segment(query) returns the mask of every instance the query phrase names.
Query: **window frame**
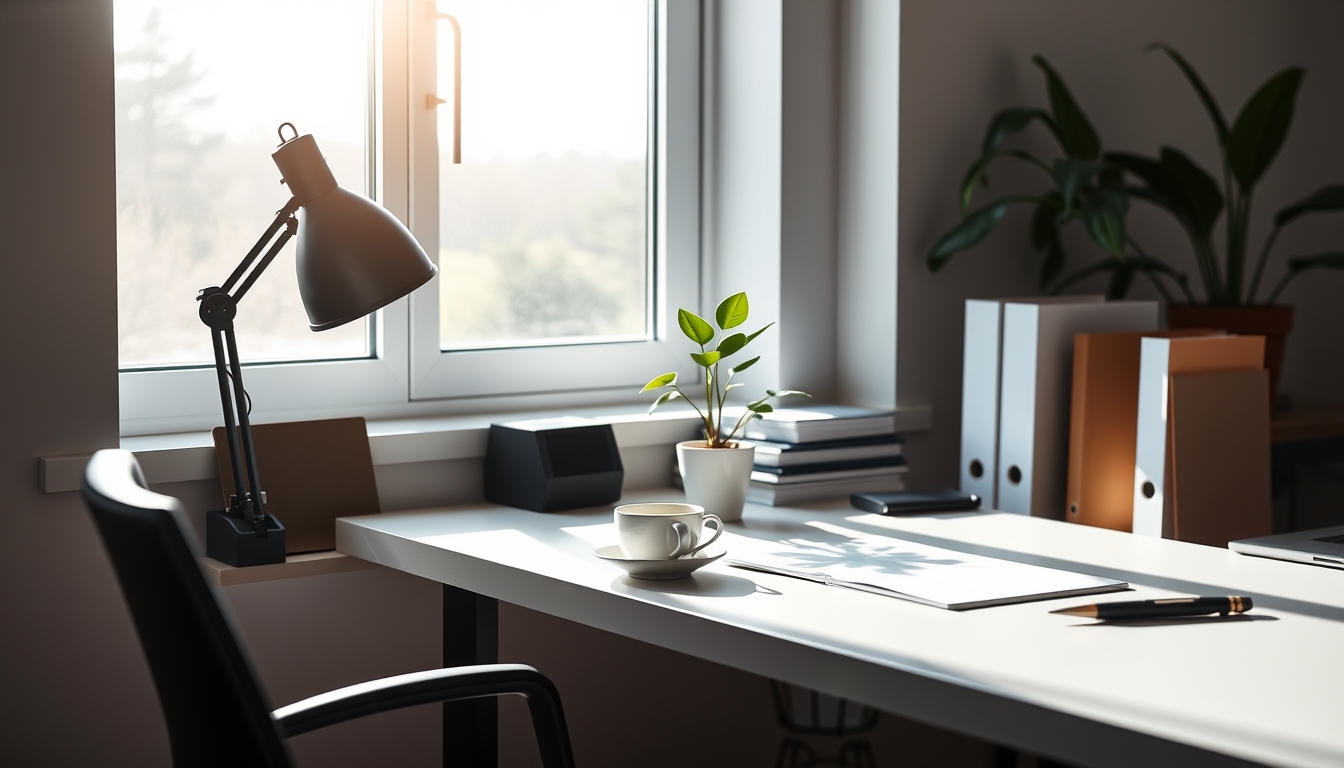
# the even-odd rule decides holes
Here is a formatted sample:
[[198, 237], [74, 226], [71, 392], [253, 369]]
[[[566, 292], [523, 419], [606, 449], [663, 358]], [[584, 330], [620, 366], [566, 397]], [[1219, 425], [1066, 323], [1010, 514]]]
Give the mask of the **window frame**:
[[[372, 357], [346, 360], [247, 364], [245, 382], [254, 405], [253, 422], [355, 415], [386, 418], [470, 411], [569, 406], [626, 399], [636, 401], [637, 388], [653, 375], [672, 370], [693, 381], [700, 373], [672, 344], [677, 306], [699, 307], [702, 275], [700, 237], [701, 137], [700, 114], [700, 3], [656, 0], [656, 131], [652, 198], [654, 251], [652, 340], [643, 341], [440, 352], [438, 348], [437, 281], [377, 312], [371, 326]], [[370, 154], [375, 163], [371, 195], [408, 226], [433, 257], [437, 257], [437, 111], [425, 106], [424, 93], [433, 93], [434, 0], [382, 0], [375, 8], [371, 95]], [[214, 367], [118, 371], [122, 436], [206, 430], [220, 423], [218, 389]]]
[[[700, 33], [700, 4], [656, 0], [652, 4], [654, 19], [652, 40], [653, 156], [649, 171], [649, 245], [654, 259], [647, 294], [651, 302], [651, 338], [644, 340], [440, 350], [438, 278], [411, 297], [411, 400], [467, 398], [498, 395], [638, 387], [659, 373], [675, 370], [684, 377], [696, 376], [696, 370], [674, 346], [667, 330], [676, 328], [676, 307], [699, 305], [700, 259]], [[421, 172], [412, 178], [412, 231], [434, 259], [438, 253], [438, 174]], [[427, 109], [414, 116], [411, 131], [416, 168], [438, 170], [437, 118], [450, 118], [450, 111]], [[412, 77], [428, 95], [435, 93], [435, 57], [416, 56]], [[432, 23], [413, 35], [411, 48], [434, 51], [436, 29]]]

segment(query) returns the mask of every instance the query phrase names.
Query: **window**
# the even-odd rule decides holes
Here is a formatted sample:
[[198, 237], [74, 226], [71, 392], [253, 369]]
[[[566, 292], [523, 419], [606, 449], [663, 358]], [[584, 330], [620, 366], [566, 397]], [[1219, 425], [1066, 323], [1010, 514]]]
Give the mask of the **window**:
[[[403, 220], [442, 269], [439, 279], [366, 321], [316, 335], [308, 330], [295, 281], [290, 245], [239, 305], [238, 336], [256, 421], [360, 413], [376, 417], [506, 407], [514, 396], [528, 396], [529, 407], [612, 390], [610, 397], [629, 397], [652, 372], [685, 368], [667, 340], [677, 306], [699, 305], [699, 4], [628, 0], [383, 0], [212, 3], [116, 0], [120, 334], [123, 435], [208, 428], [220, 418], [207, 331], [195, 316], [194, 291], [224, 280], [287, 198], [271, 160], [276, 126], [288, 120], [317, 139], [342, 185], [370, 195]], [[462, 32], [461, 164], [454, 164], [454, 30], [443, 14], [453, 14]]]
[[[119, 331], [119, 356], [123, 369], [208, 364], [213, 360], [210, 341], [191, 299], [198, 289], [223, 282], [286, 199], [269, 156], [277, 143], [275, 127], [287, 120], [322, 132], [321, 145], [334, 172], [345, 186], [367, 194], [369, 60], [373, 14], [368, 0], [331, 2], [315, 15], [312, 3], [246, 1], [229, 5], [138, 0], [117, 0], [115, 17]], [[354, 358], [370, 356], [366, 324], [356, 323], [320, 335], [308, 331], [293, 272], [276, 265], [249, 295], [237, 322], [242, 352], [249, 361]], [[317, 27], [301, 48], [289, 45], [293, 28]]]

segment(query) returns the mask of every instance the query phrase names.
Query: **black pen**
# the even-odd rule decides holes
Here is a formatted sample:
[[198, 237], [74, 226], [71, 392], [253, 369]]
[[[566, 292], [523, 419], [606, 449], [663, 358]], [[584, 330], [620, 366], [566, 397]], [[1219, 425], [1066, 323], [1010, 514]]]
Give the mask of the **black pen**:
[[1216, 613], [1226, 615], [1233, 613], [1242, 613], [1253, 608], [1250, 597], [1228, 596], [1224, 597], [1187, 597], [1140, 601], [1115, 602], [1081, 606], [1056, 610], [1051, 613], [1094, 618], [1102, 620], [1118, 620], [1202, 616]]

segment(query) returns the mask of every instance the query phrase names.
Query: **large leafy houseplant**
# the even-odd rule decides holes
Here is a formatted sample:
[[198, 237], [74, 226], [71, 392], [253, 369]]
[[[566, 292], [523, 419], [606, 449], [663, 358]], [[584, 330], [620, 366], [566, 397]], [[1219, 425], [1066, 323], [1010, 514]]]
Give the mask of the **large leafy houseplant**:
[[729, 331], [743, 324], [748, 319], [749, 305], [746, 293], [740, 292], [725, 299], [718, 305], [715, 315], [717, 330], [706, 320], [683, 308], [678, 310], [678, 324], [683, 333], [699, 347], [700, 351], [690, 353], [691, 360], [704, 369], [704, 405], [703, 409], [679, 387], [676, 372], [666, 373], [651, 380], [641, 392], [666, 389], [650, 407], [649, 414], [665, 403], [678, 398], [687, 400], [700, 416], [708, 448], [733, 448], [735, 435], [752, 419], [758, 419], [773, 410], [769, 400], [790, 395], [811, 396], [804, 392], [767, 390], [766, 396], [747, 404], [745, 411], [724, 429], [724, 408], [729, 392], [743, 384], [731, 381], [737, 374], [750, 368], [760, 360], [759, 356], [750, 358], [728, 368], [725, 376], [720, 376], [720, 369], [728, 358], [740, 352], [753, 340], [773, 326], [772, 322], [750, 334]]
[[[954, 254], [976, 245], [993, 231], [1010, 205], [1033, 203], [1032, 243], [1045, 257], [1041, 272], [1041, 286], [1055, 293], [1086, 277], [1109, 271], [1108, 297], [1124, 296], [1135, 274], [1145, 274], [1168, 302], [1173, 301], [1172, 286], [1187, 303], [1199, 304], [1185, 275], [1142, 248], [1125, 226], [1129, 200], [1143, 200], [1172, 214], [1184, 229], [1192, 246], [1206, 304], [1228, 308], [1256, 304], [1267, 262], [1280, 231], [1306, 213], [1344, 209], [1344, 184], [1331, 184], [1278, 211], [1246, 285], [1253, 193], [1285, 142], [1305, 70], [1295, 67], [1283, 70], [1261, 86], [1229, 124], [1217, 102], [1193, 67], [1172, 47], [1154, 43], [1148, 50], [1165, 52], [1183, 73], [1210, 117], [1219, 146], [1221, 183], [1181, 150], [1164, 145], [1156, 158], [1125, 152], [1101, 152], [1097, 133], [1045, 59], [1033, 58], [1046, 74], [1051, 111], [1017, 108], [1002, 111], [992, 121], [979, 157], [962, 182], [961, 197], [964, 212], [989, 163], [1001, 157], [1014, 157], [1035, 164], [1050, 173], [1054, 189], [1043, 195], [1010, 195], [970, 213], [929, 251], [928, 266], [936, 272]], [[1058, 237], [1063, 225], [1081, 218], [1093, 240], [1107, 252], [1109, 257], [1056, 281], [1064, 260]], [[1049, 165], [1021, 150], [1003, 150], [1003, 140], [1037, 120], [1045, 123], [1067, 155]], [[1344, 251], [1289, 258], [1287, 273], [1266, 296], [1265, 304], [1273, 304], [1294, 277], [1313, 268], [1344, 269]], [[1224, 257], [1220, 260], [1214, 237], [1220, 217], [1224, 220], [1226, 235]]]
[[[1015, 107], [1000, 111], [991, 121], [977, 158], [963, 178], [959, 192], [963, 219], [934, 245], [927, 257], [928, 268], [935, 272], [943, 268], [954, 254], [973, 248], [993, 232], [1013, 205], [1032, 206], [1031, 243], [1042, 257], [1038, 280], [1042, 289], [1057, 292], [1091, 275], [1111, 272], [1108, 296], [1124, 296], [1136, 273], [1145, 274], [1166, 297], [1170, 293], [1159, 277], [1180, 285], [1184, 279], [1175, 269], [1141, 249], [1124, 227], [1129, 205], [1121, 169], [1104, 162], [1100, 137], [1052, 65], [1039, 54], [1031, 60], [1044, 73], [1050, 109]], [[1041, 171], [1050, 187], [1046, 192], [1035, 194], [1011, 194], [971, 210], [976, 188], [989, 186], [988, 170], [1000, 160], [1017, 160]], [[1070, 275], [1063, 276], [1066, 258], [1062, 238], [1063, 229], [1079, 221], [1090, 237], [1108, 256]], [[1062, 155], [1049, 162], [1028, 150], [1006, 147], [1007, 139], [1035, 124], [1044, 125], [1057, 144]]]

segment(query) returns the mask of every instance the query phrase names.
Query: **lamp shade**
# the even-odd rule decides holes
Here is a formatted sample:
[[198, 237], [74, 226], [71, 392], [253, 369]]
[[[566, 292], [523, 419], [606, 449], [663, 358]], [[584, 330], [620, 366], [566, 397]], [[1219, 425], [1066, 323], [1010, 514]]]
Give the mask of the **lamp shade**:
[[313, 331], [328, 330], [363, 317], [412, 292], [432, 279], [438, 270], [408, 230], [384, 208], [365, 197], [338, 185], [310, 134], [285, 142], [272, 156], [303, 213], [299, 218], [296, 266], [301, 297]]

